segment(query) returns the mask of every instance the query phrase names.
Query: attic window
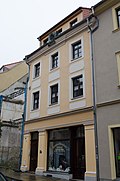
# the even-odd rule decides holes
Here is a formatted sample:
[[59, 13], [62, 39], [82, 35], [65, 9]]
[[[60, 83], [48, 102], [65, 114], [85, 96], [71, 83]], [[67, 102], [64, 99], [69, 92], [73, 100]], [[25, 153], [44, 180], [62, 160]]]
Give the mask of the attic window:
[[75, 19], [74, 20], [70, 22], [70, 27], [72, 27], [76, 25], [77, 23], [77, 18]]
[[62, 32], [62, 28], [56, 31], [56, 35], [59, 36]]
[[48, 42], [48, 38], [46, 38], [43, 42], [43, 43], [45, 46]]

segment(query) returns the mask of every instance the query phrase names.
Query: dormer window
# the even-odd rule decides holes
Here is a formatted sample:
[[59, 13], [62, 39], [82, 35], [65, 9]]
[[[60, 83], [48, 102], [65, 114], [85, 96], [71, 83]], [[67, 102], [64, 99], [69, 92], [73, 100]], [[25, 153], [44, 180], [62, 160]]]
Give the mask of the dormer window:
[[77, 18], [75, 19], [74, 20], [70, 22], [70, 27], [72, 27], [76, 25], [77, 23]]
[[62, 32], [62, 28], [56, 31], [56, 35], [59, 36]]
[[46, 38], [43, 42], [43, 43], [45, 46], [48, 42], [48, 38]]

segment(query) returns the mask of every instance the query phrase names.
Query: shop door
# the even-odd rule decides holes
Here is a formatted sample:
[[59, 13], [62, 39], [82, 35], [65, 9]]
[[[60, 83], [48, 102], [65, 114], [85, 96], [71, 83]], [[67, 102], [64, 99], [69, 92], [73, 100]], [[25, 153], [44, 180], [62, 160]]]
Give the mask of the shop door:
[[37, 165], [38, 151], [38, 132], [34, 132], [32, 133], [31, 134], [31, 146], [30, 161], [30, 171], [35, 171], [36, 167], [37, 169]]
[[116, 176], [119, 177], [120, 177], [120, 128], [117, 128], [113, 129], [114, 140], [114, 144], [115, 156], [116, 170]]
[[76, 179], [84, 179], [84, 175], [86, 170], [85, 165], [85, 142], [84, 131], [84, 127], [80, 127], [78, 128], [74, 128], [74, 134], [72, 142], [73, 142], [72, 145], [72, 164], [71, 162], [72, 168], [73, 178]]

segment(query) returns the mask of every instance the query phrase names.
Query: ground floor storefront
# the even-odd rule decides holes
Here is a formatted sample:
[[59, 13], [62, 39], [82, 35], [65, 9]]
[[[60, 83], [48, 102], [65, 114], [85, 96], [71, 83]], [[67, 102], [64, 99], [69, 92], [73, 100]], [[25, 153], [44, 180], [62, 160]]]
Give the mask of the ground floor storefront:
[[43, 175], [56, 177], [66, 179], [81, 179], [86, 181], [90, 180], [94, 181], [96, 177], [95, 153], [94, 134], [94, 126], [91, 111], [86, 113], [78, 113], [57, 118], [58, 117], [47, 120], [41, 121], [43, 120], [35, 121], [26, 124], [25, 129], [23, 148], [22, 162], [21, 169], [23, 171], [34, 171], [38, 175]]

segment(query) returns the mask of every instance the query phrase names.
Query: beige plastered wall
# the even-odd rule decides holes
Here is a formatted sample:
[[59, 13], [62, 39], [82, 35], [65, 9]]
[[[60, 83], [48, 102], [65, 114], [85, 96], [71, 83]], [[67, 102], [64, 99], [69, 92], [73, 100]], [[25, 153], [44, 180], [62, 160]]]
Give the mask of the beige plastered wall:
[[89, 33], [86, 31], [73, 37], [69, 40], [70, 41], [64, 42], [57, 47], [49, 51], [35, 59], [31, 64], [30, 69], [30, 80], [28, 90], [28, 96], [27, 101], [28, 99], [27, 106], [27, 120], [30, 120], [30, 114], [33, 112], [31, 108], [32, 102], [32, 94], [34, 90], [32, 88], [32, 84], [34, 83], [33, 74], [33, 70], [34, 64], [35, 64], [40, 61], [41, 63], [41, 75], [39, 79], [38, 80], [40, 83], [40, 88], [39, 86], [40, 92], [40, 107], [39, 111], [40, 113], [40, 117], [44, 117], [47, 116], [47, 111], [49, 107], [48, 100], [48, 88], [51, 82], [49, 82], [49, 78], [54, 71], [50, 72], [49, 69], [49, 64], [50, 54], [54, 53], [56, 51], [60, 52], [60, 67], [56, 70], [59, 71], [59, 78], [55, 80], [60, 82], [60, 113], [66, 112], [70, 111], [69, 106], [71, 99], [70, 101], [70, 97], [69, 80], [71, 75], [70, 70], [71, 63], [70, 50], [70, 44], [81, 38], [83, 39], [83, 44], [84, 48], [83, 52], [84, 56], [77, 62], [84, 62], [84, 69], [81, 70], [84, 71], [85, 93], [85, 97], [82, 99], [86, 101], [86, 106], [84, 107], [88, 107], [92, 105], [92, 94], [91, 75], [91, 69], [90, 56], [90, 52]]

